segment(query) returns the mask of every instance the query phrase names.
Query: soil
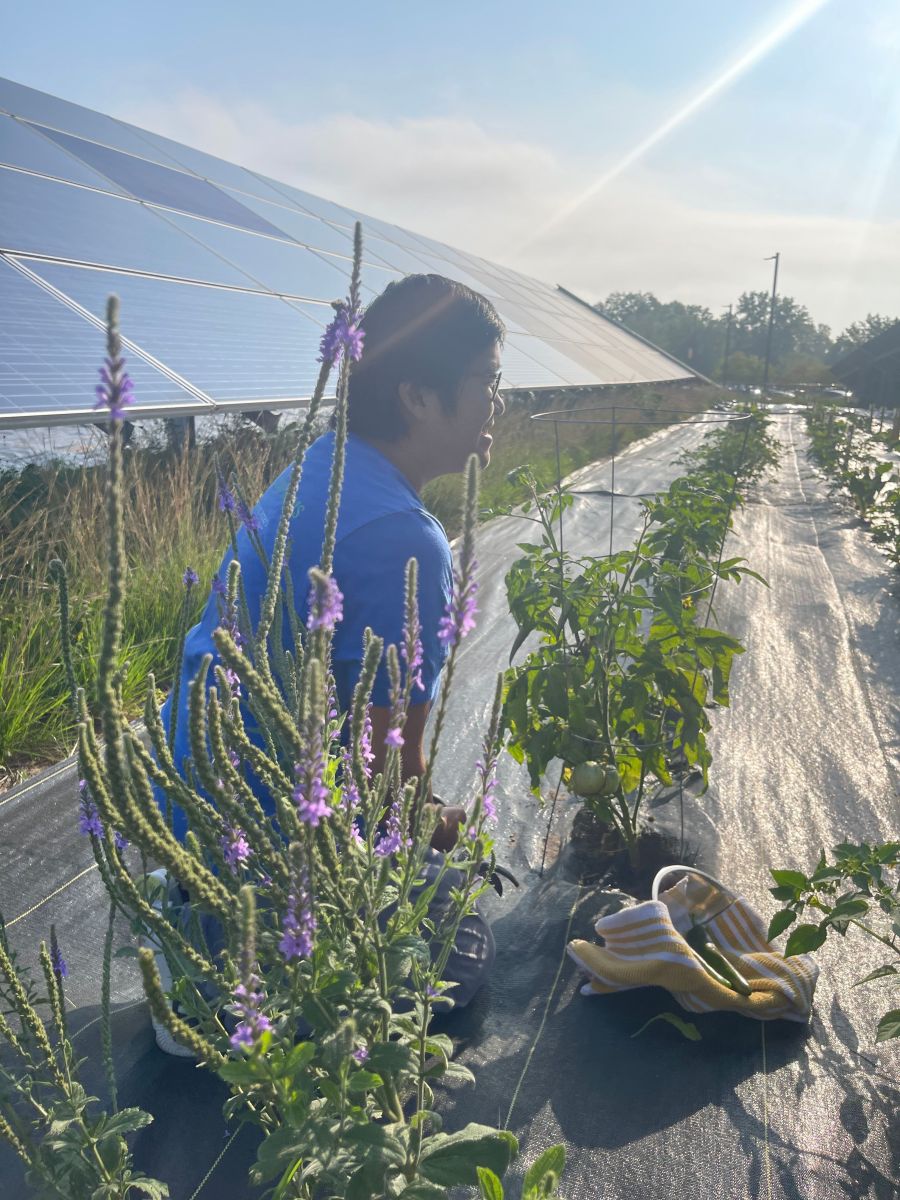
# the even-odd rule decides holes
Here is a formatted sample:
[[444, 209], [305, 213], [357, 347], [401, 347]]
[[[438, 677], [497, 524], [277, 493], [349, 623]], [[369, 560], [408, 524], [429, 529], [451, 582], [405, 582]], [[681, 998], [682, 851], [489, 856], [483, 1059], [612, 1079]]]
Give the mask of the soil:
[[688, 866], [699, 865], [696, 851], [683, 847], [678, 838], [666, 835], [650, 827], [643, 827], [637, 845], [638, 864], [634, 868], [630, 861], [627, 848], [617, 830], [596, 818], [587, 808], [582, 807], [574, 816], [570, 840], [560, 863], [562, 874], [580, 884], [618, 888], [641, 900], [649, 899], [653, 879], [660, 868], [676, 863], [683, 863]]

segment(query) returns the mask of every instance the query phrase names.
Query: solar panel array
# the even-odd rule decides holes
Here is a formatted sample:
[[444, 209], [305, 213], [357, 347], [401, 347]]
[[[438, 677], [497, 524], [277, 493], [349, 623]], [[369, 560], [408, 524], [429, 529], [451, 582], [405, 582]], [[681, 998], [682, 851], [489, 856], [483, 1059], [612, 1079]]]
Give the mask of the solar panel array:
[[136, 384], [135, 416], [184, 415], [234, 409], [282, 408], [304, 403], [313, 388], [318, 340], [332, 315], [331, 301], [347, 294], [354, 225], [360, 219], [364, 230], [363, 291], [366, 300], [406, 273], [435, 272], [460, 280], [492, 299], [509, 329], [502, 365], [505, 388], [555, 388], [668, 380], [687, 377], [688, 370], [555, 287], [375, 218], [371, 218], [156, 134], [0, 78], [0, 427], [73, 423], [90, 415], [97, 366], [103, 352], [102, 323], [108, 293], [120, 295], [130, 373]]

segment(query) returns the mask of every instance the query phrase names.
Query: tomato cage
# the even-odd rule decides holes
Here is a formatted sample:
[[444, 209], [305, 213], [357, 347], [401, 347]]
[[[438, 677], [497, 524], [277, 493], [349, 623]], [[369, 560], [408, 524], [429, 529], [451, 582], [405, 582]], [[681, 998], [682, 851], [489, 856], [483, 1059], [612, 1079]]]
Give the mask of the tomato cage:
[[[650, 409], [645, 405], [612, 405], [541, 411], [532, 415], [532, 421], [553, 425], [556, 463], [556, 511], [561, 615], [566, 582], [564, 520], [566, 496], [608, 497], [609, 542], [607, 553], [593, 556], [610, 560], [617, 556], [614, 547], [617, 500], [649, 500], [661, 493], [654, 491], [621, 492], [616, 485], [616, 468], [623, 431], [637, 428], [660, 429], [675, 426], [733, 426], [742, 433], [732, 470], [726, 473], [730, 478], [720, 540], [715, 551], [715, 568], [697, 586], [682, 593], [685, 599], [704, 596], [708, 599], [702, 625], [707, 625], [713, 610], [727, 538], [742, 476], [747, 466], [748, 437], [753, 413], [710, 410], [687, 414], [680, 410]], [[611, 434], [609, 450], [609, 487], [564, 487], [560, 430], [568, 425], [609, 427]], [[678, 797], [681, 816], [681, 848], [684, 849], [684, 788], [702, 772], [683, 759], [674, 787], [660, 781], [649, 799], [657, 803]], [[665, 720], [660, 717], [660, 737], [653, 741], [642, 741], [642, 750], [658, 749], [671, 755], [677, 739], [676, 730], [665, 731]], [[590, 738], [570, 729], [569, 735], [591, 752], [608, 750], [608, 744], [601, 739]], [[541, 866], [542, 873], [550, 831], [563, 778], [562, 769], [550, 809]], [[693, 693], [701, 668], [699, 653], [695, 656], [690, 689]], [[565, 651], [565, 622], [560, 616], [560, 633]], [[567, 664], [564, 671], [568, 678], [570, 670]], [[640, 539], [635, 554], [640, 551]]]

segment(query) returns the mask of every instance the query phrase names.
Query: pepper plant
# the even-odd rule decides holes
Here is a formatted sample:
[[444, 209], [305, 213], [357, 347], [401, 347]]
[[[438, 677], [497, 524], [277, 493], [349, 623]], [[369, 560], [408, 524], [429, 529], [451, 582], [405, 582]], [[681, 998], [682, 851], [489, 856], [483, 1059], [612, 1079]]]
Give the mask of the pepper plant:
[[[844, 937], [853, 926], [888, 952], [887, 960], [853, 985], [883, 980], [896, 985], [900, 976], [900, 840], [881, 844], [841, 844], [833, 848], [831, 863], [823, 851], [812, 873], [808, 876], [800, 870], [775, 870], [771, 872], [776, 884], [770, 893], [785, 906], [772, 918], [767, 936], [769, 941], [790, 928], [785, 951], [787, 956], [816, 951], [831, 933]], [[882, 1016], [877, 1026], [876, 1043], [900, 1037], [900, 1008], [893, 1008]]]
[[[271, 554], [266, 556], [251, 510], [240, 496], [223, 505], [230, 521], [241, 520], [268, 566], [268, 582], [255, 625], [251, 622], [237, 558], [217, 585], [222, 623], [189, 693], [190, 761], [175, 764], [151, 678], [144, 713], [150, 749], [124, 717], [118, 683], [124, 577], [121, 416], [129, 391], [122, 365], [115, 302], [109, 308], [109, 352], [100, 395], [110, 418], [109, 511], [110, 545], [109, 589], [98, 675], [102, 744], [79, 691], [79, 759], [85, 786], [86, 831], [110, 898], [141, 939], [140, 969], [154, 1019], [230, 1087], [227, 1118], [257, 1124], [262, 1136], [252, 1181], [272, 1185], [274, 1197], [437, 1200], [456, 1185], [478, 1185], [478, 1167], [501, 1178], [518, 1147], [512, 1133], [474, 1124], [448, 1134], [435, 1107], [435, 1086], [446, 1078], [473, 1081], [469, 1071], [453, 1062], [450, 1037], [429, 1030], [434, 1009], [453, 1006], [453, 990], [444, 977], [457, 933], [484, 888], [483, 864], [492, 858], [493, 787], [501, 742], [499, 685], [457, 848], [426, 876], [436, 816], [427, 801], [461, 640], [472, 624], [475, 603], [474, 534], [477, 504], [477, 461], [471, 459], [466, 478], [465, 530], [453, 598], [440, 629], [449, 651], [425, 776], [402, 781], [399, 750], [421, 654], [414, 561], [407, 567], [405, 644], [389, 648], [367, 632], [360, 678], [348, 714], [336, 712], [329, 648], [342, 601], [331, 571], [343, 471], [349, 372], [362, 347], [358, 292], [361, 233], [357, 226], [351, 294], [322, 339], [320, 373], [301, 435]], [[320, 567], [310, 572], [309, 620], [301, 629], [285, 563], [287, 536], [303, 465], [330, 370], [339, 363], [332, 475]], [[392, 713], [383, 772], [373, 774], [369, 700], [381, 656], [385, 654], [392, 685]], [[120, 847], [123, 835], [180, 888], [131, 874]], [[170, 815], [177, 805], [188, 818], [185, 840], [174, 837]], [[260, 784], [275, 804], [273, 817], [259, 803]], [[166, 991], [158, 966], [163, 957], [174, 981]]]

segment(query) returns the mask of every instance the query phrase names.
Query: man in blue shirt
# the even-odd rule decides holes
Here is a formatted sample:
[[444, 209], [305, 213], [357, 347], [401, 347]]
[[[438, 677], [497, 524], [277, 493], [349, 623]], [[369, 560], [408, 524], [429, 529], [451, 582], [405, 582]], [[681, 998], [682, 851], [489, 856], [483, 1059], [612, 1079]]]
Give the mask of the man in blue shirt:
[[[463, 470], [470, 454], [477, 453], [484, 467], [490, 459], [492, 421], [504, 410], [498, 393], [504, 325], [491, 303], [464, 285], [437, 275], [418, 275], [393, 283], [371, 303], [363, 316], [364, 350], [350, 377], [346, 458], [332, 573], [343, 595], [343, 615], [334, 632], [333, 659], [338, 708], [347, 711], [361, 667], [363, 632], [368, 626], [387, 644], [402, 645], [405, 568], [410, 557], [418, 561], [418, 599], [423, 648], [420, 687], [415, 687], [403, 732], [402, 769], [404, 777], [421, 776], [425, 768], [424, 731], [429, 710], [437, 694], [446, 651], [437, 630], [452, 589], [451, 553], [445, 532], [421, 501], [421, 488], [434, 477]], [[289, 535], [288, 563], [301, 625], [307, 623], [308, 570], [320, 562], [334, 435], [330, 432], [314, 442], [307, 453]], [[290, 475], [289, 468], [267, 490], [238, 534], [237, 547], [251, 618], [255, 626], [267, 578], [245, 524], [251, 524], [270, 556]], [[187, 716], [188, 688], [205, 653], [214, 651], [211, 633], [220, 623], [219, 598], [212, 593], [200, 623], [189, 632], [185, 646], [173, 758], [179, 766], [190, 753]], [[388, 674], [382, 663], [372, 696], [374, 771], [382, 768], [390, 714]], [[453, 844], [462, 809], [445, 809], [433, 843], [440, 849]], [[228, 549], [219, 576], [224, 578], [233, 553]], [[176, 811], [176, 832], [183, 836], [184, 816]], [[168, 728], [170, 700], [162, 712]]]

